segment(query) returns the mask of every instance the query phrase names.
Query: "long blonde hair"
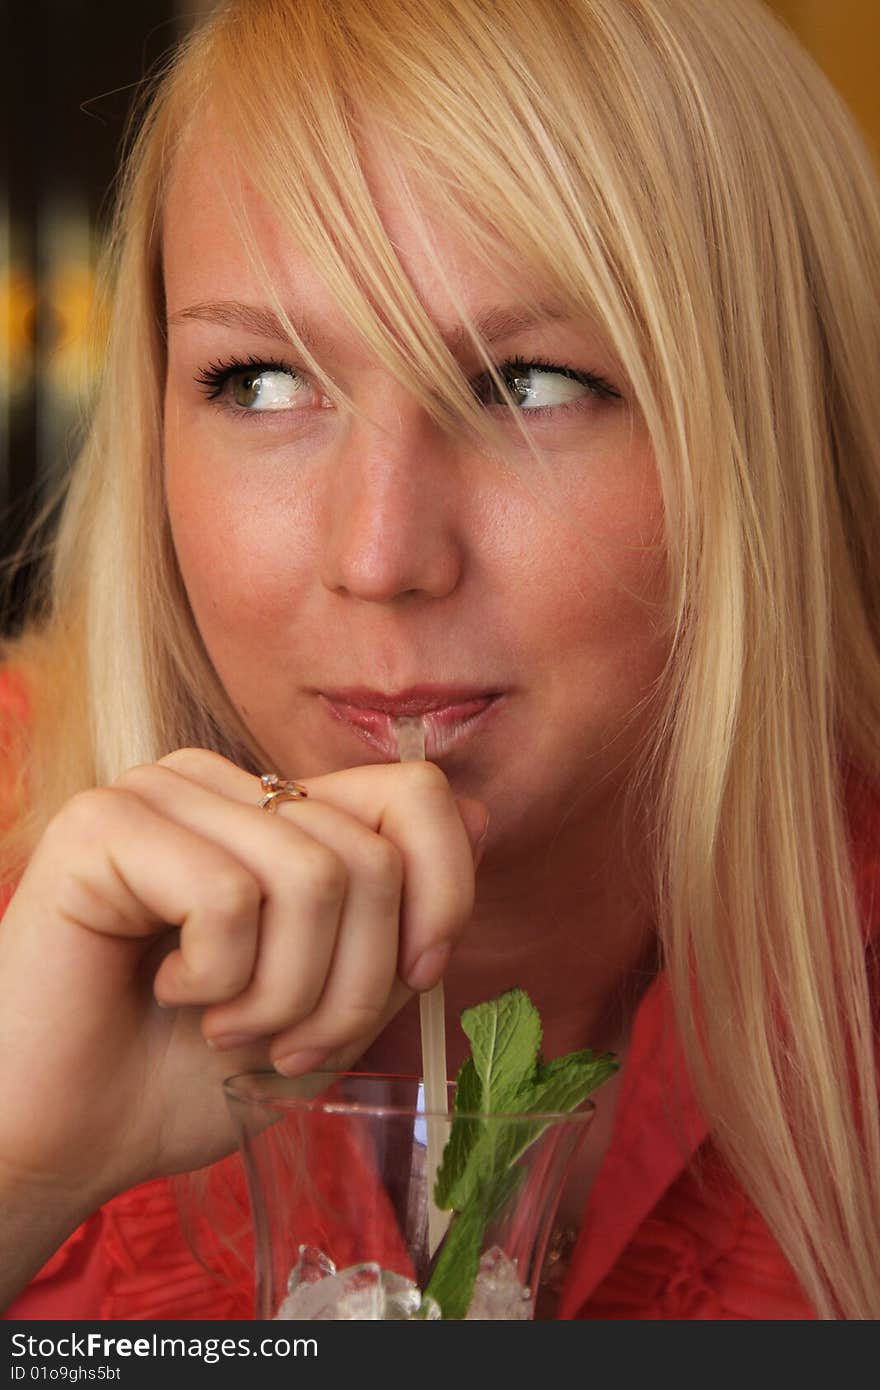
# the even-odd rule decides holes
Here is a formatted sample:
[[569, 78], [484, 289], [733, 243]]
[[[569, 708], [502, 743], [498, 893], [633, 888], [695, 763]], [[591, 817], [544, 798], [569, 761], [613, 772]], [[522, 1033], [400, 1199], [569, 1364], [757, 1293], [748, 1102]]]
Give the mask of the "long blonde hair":
[[201, 644], [175, 562], [160, 480], [163, 362], [160, 223], [165, 182], [177, 150], [215, 101], [230, 150], [246, 151], [248, 177], [273, 204], [378, 356], [449, 429], [490, 429], [401, 268], [375, 207], [364, 170], [368, 144], [384, 141], [404, 198], [416, 173], [476, 249], [551, 282], [568, 309], [591, 316], [617, 353], [653, 443], [665, 510], [669, 653], [633, 799], [650, 785], [657, 926], [686, 1054], [717, 1144], [773, 1231], [819, 1317], [880, 1318], [880, 1128], [865, 947], [851, 864], [850, 775], [880, 781], [880, 574], [872, 557], [880, 531], [880, 400], [871, 376], [880, 357], [880, 197], [870, 158], [845, 106], [786, 29], [753, 0], [483, 0], [229, 0], [184, 45], [153, 95], [125, 168], [109, 259], [113, 279], [109, 339], [90, 435], [72, 476], [44, 600], [28, 631], [7, 652], [30, 681], [28, 804], [6, 841], [12, 874], [48, 817], [73, 792], [186, 743], [203, 744], [256, 768], [260, 751], [229, 703]]

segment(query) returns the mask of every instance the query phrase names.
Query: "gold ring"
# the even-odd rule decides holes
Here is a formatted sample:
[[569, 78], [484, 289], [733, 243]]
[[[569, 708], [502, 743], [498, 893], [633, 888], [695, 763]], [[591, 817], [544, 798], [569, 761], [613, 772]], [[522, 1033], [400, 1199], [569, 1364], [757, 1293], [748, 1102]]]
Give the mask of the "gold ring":
[[276, 773], [261, 774], [260, 782], [265, 794], [259, 802], [259, 808], [274, 814], [277, 803], [282, 801], [295, 800], [307, 798], [308, 790], [296, 781], [280, 779]]

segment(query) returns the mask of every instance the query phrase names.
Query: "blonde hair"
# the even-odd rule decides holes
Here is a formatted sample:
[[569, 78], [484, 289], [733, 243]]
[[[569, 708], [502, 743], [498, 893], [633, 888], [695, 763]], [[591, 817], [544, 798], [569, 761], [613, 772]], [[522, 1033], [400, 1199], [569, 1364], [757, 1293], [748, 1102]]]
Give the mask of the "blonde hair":
[[176, 150], [219, 94], [229, 149], [247, 150], [248, 178], [269, 198], [375, 353], [449, 429], [489, 430], [402, 270], [374, 205], [364, 170], [367, 148], [380, 140], [406, 198], [420, 171], [449, 220], [482, 252], [550, 282], [570, 311], [591, 315], [618, 356], [653, 443], [666, 518], [669, 655], [632, 799], [651, 793], [656, 921], [686, 1056], [719, 1149], [770, 1226], [819, 1317], [880, 1318], [880, 1133], [864, 931], [856, 899], [847, 808], [861, 777], [880, 780], [880, 576], [872, 557], [880, 527], [880, 408], [872, 375], [880, 354], [880, 198], [871, 159], [843, 103], [783, 26], [753, 0], [445, 0], [230, 0], [184, 45], [153, 98], [126, 165], [111, 252], [115, 287], [105, 367], [90, 435], [71, 479], [45, 609], [8, 656], [28, 673], [32, 694], [29, 819], [22, 815], [7, 850], [17, 864], [48, 817], [72, 792], [185, 743], [211, 746], [249, 767], [260, 766], [259, 748], [232, 708], [201, 645], [175, 561], [161, 487], [161, 396], [164, 366], [159, 229], [165, 180]]

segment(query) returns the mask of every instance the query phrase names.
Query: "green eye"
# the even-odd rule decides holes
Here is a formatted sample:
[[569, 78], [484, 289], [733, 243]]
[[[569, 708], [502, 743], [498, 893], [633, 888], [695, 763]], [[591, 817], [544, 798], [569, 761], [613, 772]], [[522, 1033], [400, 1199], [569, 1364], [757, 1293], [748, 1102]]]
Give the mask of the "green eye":
[[315, 402], [316, 393], [306, 379], [292, 367], [282, 362], [253, 360], [243, 361], [234, 359], [223, 363], [214, 363], [197, 373], [196, 380], [210, 400], [233, 411], [254, 414], [303, 408]]

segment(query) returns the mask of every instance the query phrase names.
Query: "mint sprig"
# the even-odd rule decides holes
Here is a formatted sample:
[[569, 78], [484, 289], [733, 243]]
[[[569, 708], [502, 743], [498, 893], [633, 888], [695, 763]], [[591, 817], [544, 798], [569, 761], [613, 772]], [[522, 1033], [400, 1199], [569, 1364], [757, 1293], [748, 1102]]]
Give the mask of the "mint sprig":
[[454, 1099], [452, 1128], [435, 1179], [434, 1200], [438, 1207], [456, 1212], [424, 1293], [438, 1302], [444, 1319], [464, 1319], [473, 1293], [485, 1231], [523, 1175], [514, 1165], [551, 1122], [537, 1118], [532, 1125], [517, 1120], [489, 1122], [489, 1116], [570, 1112], [619, 1067], [614, 1055], [583, 1050], [546, 1062], [540, 1056], [542, 1029], [539, 1013], [524, 990], [514, 989], [462, 1013], [461, 1024], [471, 1043], [472, 1054], [459, 1071]]

